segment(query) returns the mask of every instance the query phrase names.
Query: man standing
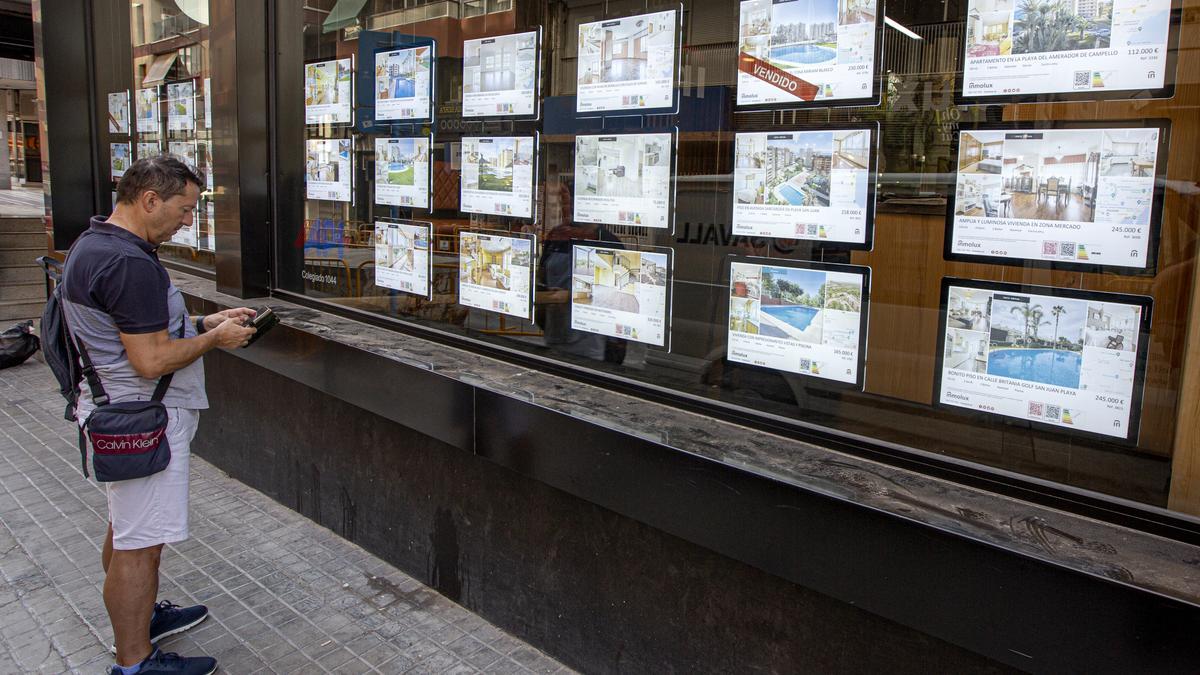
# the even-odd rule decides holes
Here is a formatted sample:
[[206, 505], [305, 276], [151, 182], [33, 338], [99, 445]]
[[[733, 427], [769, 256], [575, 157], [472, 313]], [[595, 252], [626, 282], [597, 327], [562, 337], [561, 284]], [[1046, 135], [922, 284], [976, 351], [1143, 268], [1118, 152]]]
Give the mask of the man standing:
[[[162, 545], [186, 540], [188, 533], [189, 446], [197, 428], [199, 411], [208, 407], [201, 356], [213, 349], [244, 346], [255, 331], [243, 324], [255, 314], [244, 307], [196, 318], [188, 317], [182, 296], [156, 257], [157, 247], [191, 221], [205, 179], [179, 160], [165, 155], [136, 161], [119, 181], [114, 212], [107, 218], [96, 216], [71, 250], [63, 275], [63, 314], [72, 336], [84, 344], [111, 402], [150, 399], [160, 376], [175, 373], [163, 400], [168, 412], [167, 437], [171, 452], [170, 465], [149, 477], [106, 483], [110, 522], [101, 560], [106, 574], [103, 596], [115, 636], [116, 663], [111, 673], [206, 675], [216, 670], [216, 660], [207, 657], [185, 658], [157, 650], [152, 643], [202, 622], [209, 612], [203, 605], [184, 608], [165, 601], [155, 604]], [[77, 418], [84, 421], [94, 406], [88, 386], [81, 384]]]

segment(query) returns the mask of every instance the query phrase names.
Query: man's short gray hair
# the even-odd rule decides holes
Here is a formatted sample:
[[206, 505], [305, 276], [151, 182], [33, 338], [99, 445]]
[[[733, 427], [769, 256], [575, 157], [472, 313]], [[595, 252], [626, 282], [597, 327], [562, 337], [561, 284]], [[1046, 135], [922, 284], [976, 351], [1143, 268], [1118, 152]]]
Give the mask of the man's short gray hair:
[[133, 204], [145, 191], [154, 191], [161, 199], [166, 200], [185, 193], [187, 184], [191, 183], [202, 189], [205, 185], [205, 179], [202, 173], [174, 157], [166, 154], [139, 159], [128, 168], [118, 183], [116, 193], [118, 203]]

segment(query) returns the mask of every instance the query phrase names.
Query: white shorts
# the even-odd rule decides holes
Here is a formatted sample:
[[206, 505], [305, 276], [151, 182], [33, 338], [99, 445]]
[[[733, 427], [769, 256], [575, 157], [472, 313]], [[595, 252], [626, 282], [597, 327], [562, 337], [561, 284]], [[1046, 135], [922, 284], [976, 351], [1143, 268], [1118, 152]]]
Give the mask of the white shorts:
[[198, 426], [199, 410], [168, 407], [167, 438], [170, 444], [171, 460], [164, 470], [147, 477], [106, 483], [109, 516], [113, 531], [113, 548], [120, 550], [130, 550], [183, 541], [188, 537], [189, 480], [190, 445]]

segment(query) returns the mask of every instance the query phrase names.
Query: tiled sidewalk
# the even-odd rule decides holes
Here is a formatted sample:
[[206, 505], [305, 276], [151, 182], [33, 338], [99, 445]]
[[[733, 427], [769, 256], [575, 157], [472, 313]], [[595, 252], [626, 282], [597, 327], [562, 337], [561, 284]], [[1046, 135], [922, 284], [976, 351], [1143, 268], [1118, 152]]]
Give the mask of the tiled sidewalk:
[[[194, 457], [192, 464], [191, 539], [164, 552], [160, 597], [183, 605], [204, 602], [213, 615], [197, 628], [161, 643], [166, 651], [217, 656], [223, 673], [547, 673], [568, 671], [550, 658], [432, 591], [411, 577]], [[106, 648], [112, 638], [101, 595], [103, 579], [99, 549], [107, 520], [104, 490], [81, 476], [73, 426], [62, 419], [62, 403], [47, 367], [32, 359], [22, 366], [0, 371], [0, 672], [101, 673], [112, 661]]]

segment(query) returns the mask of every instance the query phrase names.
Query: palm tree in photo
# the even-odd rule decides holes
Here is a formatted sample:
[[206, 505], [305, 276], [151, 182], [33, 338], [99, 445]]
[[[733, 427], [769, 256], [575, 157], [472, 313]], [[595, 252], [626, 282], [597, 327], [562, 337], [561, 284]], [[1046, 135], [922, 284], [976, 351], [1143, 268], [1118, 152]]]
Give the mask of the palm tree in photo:
[[1024, 346], [1028, 346], [1031, 329], [1031, 324], [1033, 320], [1035, 311], [1040, 313], [1041, 305], [1035, 305], [1031, 306], [1027, 305], [1015, 305], [1010, 308], [1010, 313], [1015, 313], [1020, 315], [1023, 320], [1023, 336], [1022, 341]]
[[1038, 333], [1041, 326], [1051, 325], [1049, 321], [1042, 321], [1044, 314], [1038, 304], [1035, 308], [1031, 315], [1031, 321], [1033, 338], [1035, 342], [1039, 341]]
[[1054, 318], [1055, 334], [1053, 345], [1057, 348], [1059, 337], [1058, 333], [1061, 314], [1067, 313], [1065, 307], [1061, 305], [1055, 305], [1051, 310], [1051, 314]]

